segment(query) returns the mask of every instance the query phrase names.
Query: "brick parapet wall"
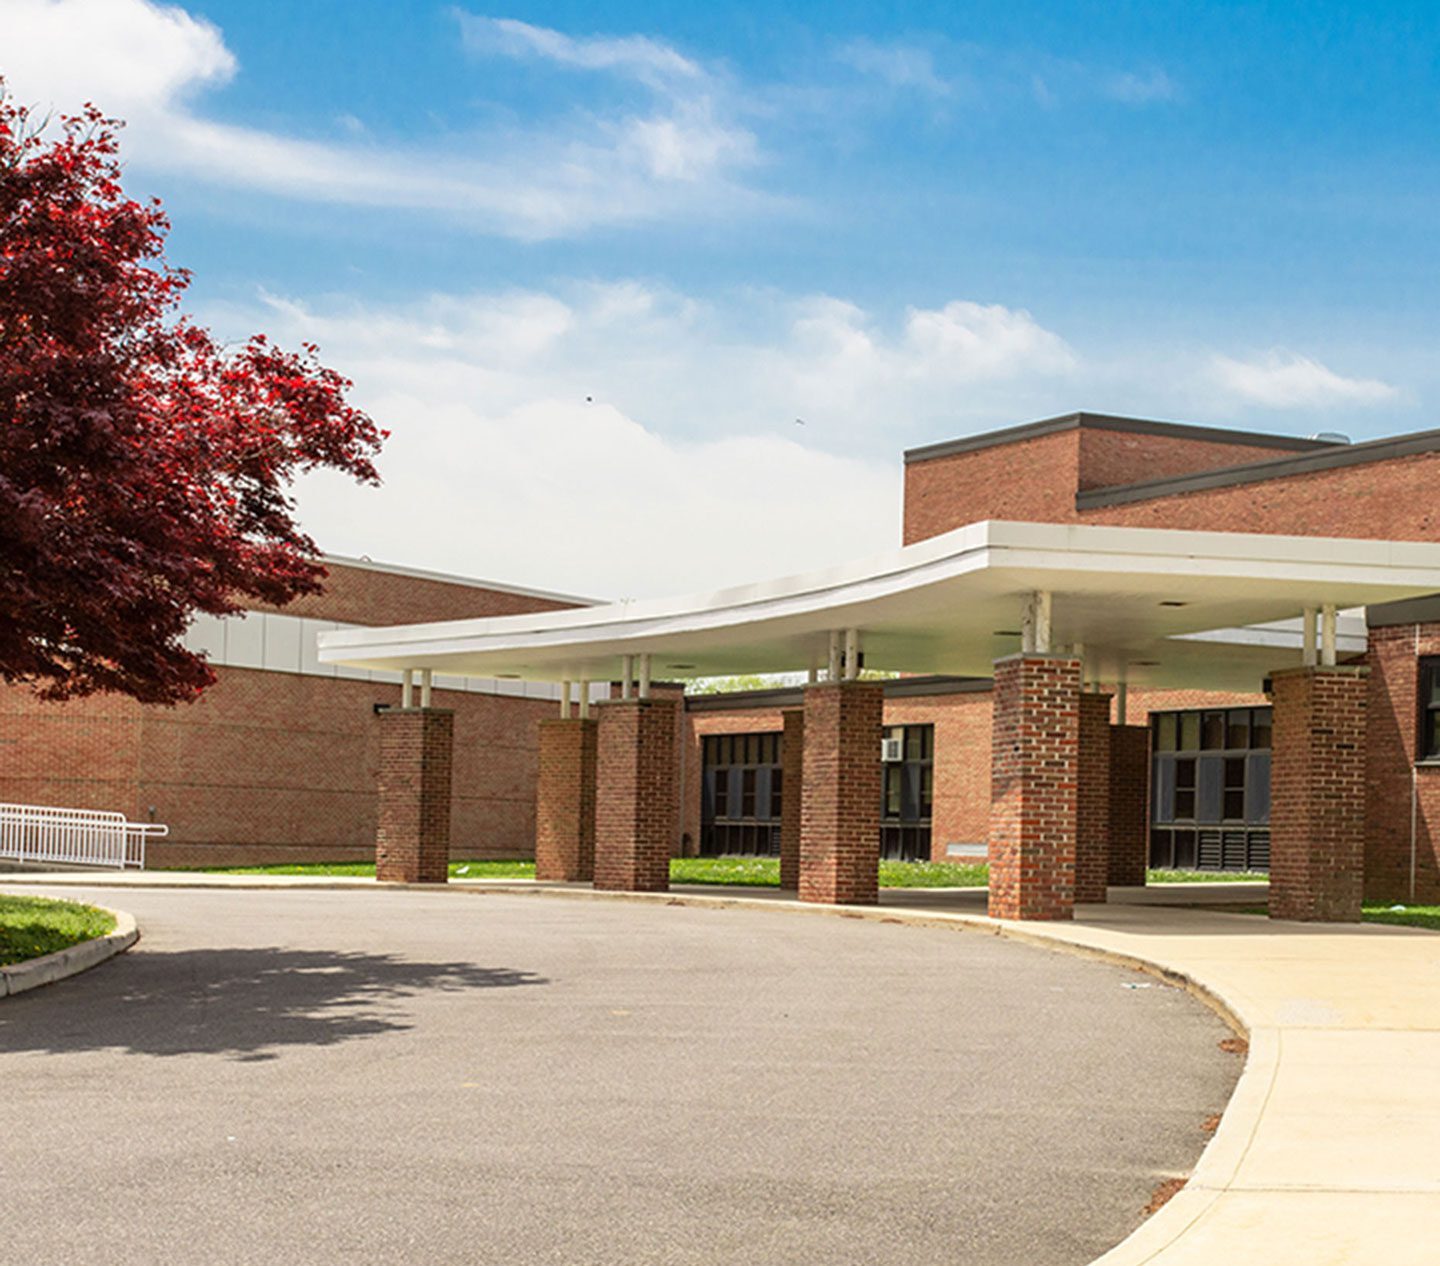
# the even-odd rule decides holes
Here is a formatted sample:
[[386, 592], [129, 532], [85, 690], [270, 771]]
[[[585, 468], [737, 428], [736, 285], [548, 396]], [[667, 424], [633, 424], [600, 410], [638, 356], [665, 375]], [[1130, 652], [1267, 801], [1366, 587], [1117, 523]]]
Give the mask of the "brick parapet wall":
[[666, 891], [669, 886], [669, 862], [674, 845], [678, 812], [677, 714], [678, 699], [653, 697], [648, 699], [612, 700], [595, 705], [598, 716], [596, 776], [597, 785], [594, 882], [596, 888], [623, 891]]
[[1274, 716], [1271, 799], [1270, 917], [1306, 921], [1358, 921], [1361, 914], [1365, 843], [1367, 668], [1338, 667], [1281, 670], [1273, 675]]
[[802, 901], [832, 904], [874, 904], [878, 899], [878, 886], [883, 690], [879, 683], [854, 681], [810, 685], [804, 692], [804, 744], [800, 833], [799, 896]]
[[376, 840], [376, 878], [382, 882], [443, 883], [448, 880], [454, 719], [451, 711], [431, 708], [390, 709], [380, 714], [381, 745], [378, 781], [378, 826]]
[[1077, 792], [1081, 661], [1059, 656], [1017, 655], [995, 662], [992, 755], [992, 794], [989, 849], [990, 863], [989, 912], [993, 918], [1057, 920], [1072, 918], [1075, 893]]
[[790, 709], [783, 712], [781, 825], [780, 832], [780, 888], [786, 891], [798, 891], [800, 870], [801, 810], [804, 770], [805, 714], [803, 709]]
[[596, 802], [597, 720], [553, 717], [540, 722], [536, 806], [536, 880], [553, 881], [591, 881], [594, 877]]
[[1418, 762], [1420, 658], [1440, 655], [1440, 624], [1430, 623], [1371, 628], [1366, 662], [1369, 668], [1366, 748], [1366, 847], [1364, 896], [1369, 900], [1423, 904], [1440, 903], [1440, 765]]
[[1113, 725], [1110, 736], [1110, 831], [1108, 883], [1115, 886], [1143, 886], [1146, 882], [1149, 850], [1148, 798], [1150, 771], [1150, 734], [1148, 725]]
[[1112, 695], [1100, 692], [1082, 692], [1078, 699], [1078, 748], [1077, 752], [1075, 902], [1101, 903], [1106, 901], [1109, 872], [1111, 775], [1110, 724]]

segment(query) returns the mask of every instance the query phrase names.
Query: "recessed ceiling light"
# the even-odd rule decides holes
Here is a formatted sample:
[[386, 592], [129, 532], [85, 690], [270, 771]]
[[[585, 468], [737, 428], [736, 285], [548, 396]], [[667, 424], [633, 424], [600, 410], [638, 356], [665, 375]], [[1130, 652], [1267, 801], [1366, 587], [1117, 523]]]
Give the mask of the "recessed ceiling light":
[[496, 679], [514, 680], [518, 680], [521, 675], [517, 673], [496, 673]]
[[692, 663], [672, 663], [667, 665], [667, 669], [678, 670], [692, 670], [697, 666]]
[[1130, 666], [1139, 667], [1150, 667], [1159, 665], [1159, 661], [1147, 660], [1141, 660], [1137, 661], [1129, 661]]
[[992, 635], [1003, 637], [1016, 637], [1021, 636], [1020, 630], [995, 630]]
[[1163, 600], [1158, 604], [1163, 607], [1169, 607], [1178, 608], [1190, 605], [1187, 601], [1174, 600]]

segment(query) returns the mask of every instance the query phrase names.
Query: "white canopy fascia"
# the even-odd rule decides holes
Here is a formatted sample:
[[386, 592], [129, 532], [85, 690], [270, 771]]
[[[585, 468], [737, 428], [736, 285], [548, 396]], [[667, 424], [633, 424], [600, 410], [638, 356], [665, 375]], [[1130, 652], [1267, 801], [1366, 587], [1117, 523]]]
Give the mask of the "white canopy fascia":
[[823, 570], [684, 597], [635, 601], [525, 615], [339, 631], [320, 635], [320, 661], [374, 669], [427, 668], [442, 673], [548, 681], [617, 679], [623, 656], [650, 653], [656, 678], [806, 670], [825, 663], [830, 630], [859, 629], [866, 667], [904, 672], [988, 676], [994, 659], [1018, 651], [1021, 610], [1030, 593], [1051, 593], [1054, 645], [1083, 644], [1092, 677], [1175, 688], [1255, 690], [1266, 672], [1299, 662], [1299, 638], [1253, 627], [1292, 619], [1309, 606], [1361, 607], [1440, 591], [1440, 545], [1426, 543], [986, 521], [877, 557]]

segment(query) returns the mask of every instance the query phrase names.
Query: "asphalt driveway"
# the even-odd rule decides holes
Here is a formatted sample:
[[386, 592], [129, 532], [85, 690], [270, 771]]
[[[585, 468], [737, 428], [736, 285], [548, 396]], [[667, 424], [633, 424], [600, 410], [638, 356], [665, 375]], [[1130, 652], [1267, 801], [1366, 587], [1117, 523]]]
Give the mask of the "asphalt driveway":
[[120, 1263], [1024, 1263], [1086, 1263], [1130, 1232], [1158, 1181], [1192, 1166], [1206, 1140], [1201, 1123], [1225, 1105], [1240, 1064], [1217, 1047], [1229, 1031], [1188, 995], [1131, 972], [981, 934], [772, 912], [444, 891], [133, 891], [84, 894], [134, 911], [144, 938], [131, 953], [73, 980], [0, 1002], [0, 1075], [8, 1093], [0, 1150], [7, 1255], [17, 1261], [107, 1260]]

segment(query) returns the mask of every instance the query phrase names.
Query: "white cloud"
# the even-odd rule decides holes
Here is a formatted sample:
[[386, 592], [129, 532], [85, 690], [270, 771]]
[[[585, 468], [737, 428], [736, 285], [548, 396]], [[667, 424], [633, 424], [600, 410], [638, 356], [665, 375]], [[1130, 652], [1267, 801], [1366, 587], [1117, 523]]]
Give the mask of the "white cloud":
[[932, 51], [916, 45], [901, 43], [880, 43], [867, 38], [859, 38], [844, 45], [836, 53], [838, 60], [861, 73], [878, 79], [892, 87], [914, 90], [938, 97], [950, 96], [954, 86], [937, 74]]
[[476, 15], [456, 10], [465, 46], [476, 54], [539, 58], [570, 68], [624, 73], [650, 84], [668, 84], [676, 80], [697, 80], [707, 77], [701, 67], [668, 45], [644, 36], [575, 38], [553, 29], [539, 27], [517, 20]]
[[304, 523], [324, 548], [578, 592], [630, 596], [687, 590], [813, 567], [898, 544], [900, 448], [968, 430], [979, 410], [1039, 379], [1068, 373], [1076, 358], [1063, 341], [1022, 312], [961, 301], [882, 320], [841, 299], [743, 292], [710, 302], [628, 281], [537, 291], [440, 295], [397, 307], [333, 303], [313, 306], [267, 295], [258, 308], [204, 313], [226, 338], [260, 327], [287, 344], [313, 338], [326, 361], [356, 379], [356, 399], [393, 433], [382, 459], [383, 490], [357, 489], [329, 476], [306, 481], [300, 496]]
[[[709, 89], [666, 93], [647, 108], [506, 135], [457, 133], [422, 144], [389, 145], [357, 138], [357, 119], [345, 122], [336, 139], [314, 139], [207, 119], [196, 99], [240, 73], [219, 29], [179, 8], [144, 0], [4, 0], [4, 70], [11, 91], [22, 102], [74, 111], [87, 99], [127, 122], [126, 159], [152, 169], [171, 171], [217, 184], [307, 201], [433, 212], [480, 232], [533, 239], [579, 232], [595, 225], [640, 222], [672, 217], [713, 217], [774, 203], [745, 186], [741, 177], [757, 160], [757, 140], [749, 130], [731, 119]], [[644, 38], [581, 41], [511, 22], [508, 39], [527, 39], [550, 59], [683, 80], [692, 62]]]
[[1213, 379], [1224, 389], [1247, 400], [1268, 408], [1325, 407], [1343, 405], [1375, 405], [1396, 399], [1400, 394], [1396, 387], [1376, 379], [1343, 377], [1312, 358], [1276, 349], [1258, 358], [1242, 360], [1220, 355], [1213, 356], [1210, 367]]
[[1122, 72], [1110, 76], [1102, 85], [1102, 94], [1113, 100], [1132, 105], [1144, 105], [1156, 102], [1177, 100], [1180, 95], [1178, 86], [1164, 71], [1157, 68], [1143, 73], [1135, 72]]

